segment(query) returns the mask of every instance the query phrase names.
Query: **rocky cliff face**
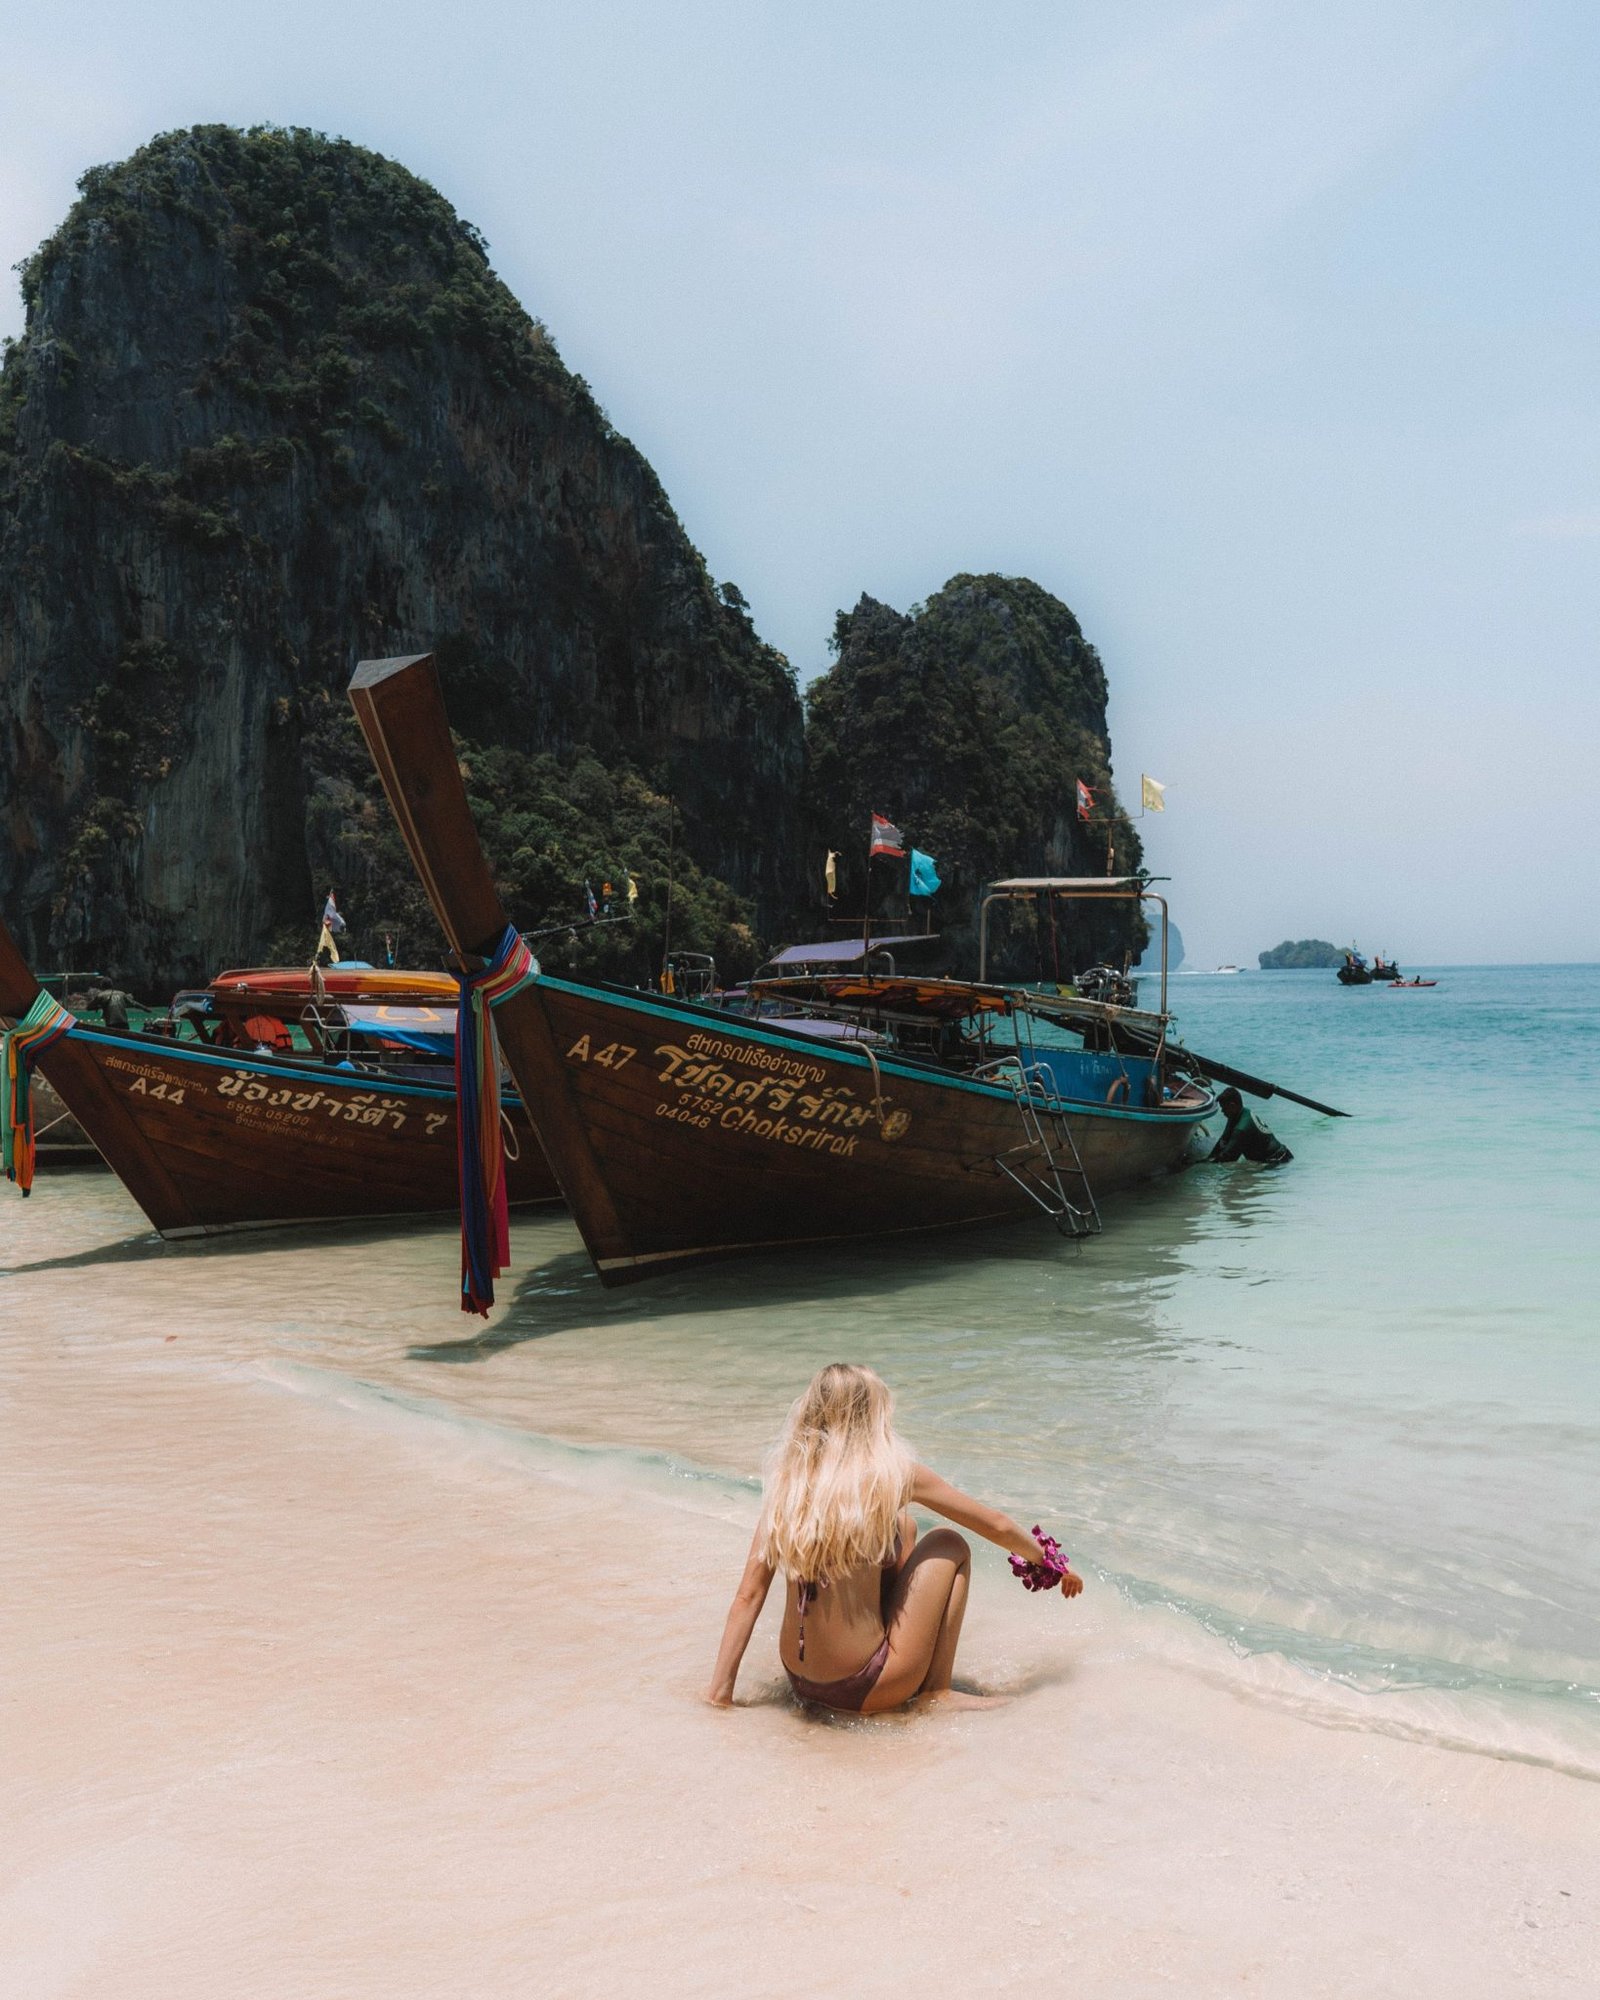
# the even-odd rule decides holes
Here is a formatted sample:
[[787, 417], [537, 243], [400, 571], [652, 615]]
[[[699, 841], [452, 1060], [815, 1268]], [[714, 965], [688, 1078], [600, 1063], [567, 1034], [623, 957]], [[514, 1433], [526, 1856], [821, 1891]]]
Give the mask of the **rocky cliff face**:
[[[73, 212], [23, 271], [28, 326], [0, 374], [0, 903], [36, 964], [103, 962], [154, 991], [260, 954], [279, 933], [313, 939], [321, 897], [377, 810], [350, 755], [342, 688], [357, 658], [436, 649], [455, 724], [473, 746], [537, 759], [546, 785], [583, 757], [636, 776], [633, 797], [676, 796], [692, 861], [773, 922], [793, 866], [803, 747], [799, 703], [787, 663], [757, 638], [737, 591], [717, 591], [650, 470], [490, 269], [482, 242], [434, 190], [382, 157], [307, 132], [204, 127], [159, 138], [124, 163], [86, 174]], [[571, 846], [572, 886], [629, 864], [598, 828]]]
[[[960, 575], [908, 616], [866, 596], [835, 625], [836, 665], [808, 690], [808, 826], [817, 863], [826, 846], [841, 850], [838, 909], [860, 912], [869, 812], [885, 813], [940, 864], [939, 921], [955, 965], [974, 969], [977, 904], [983, 883], [1013, 875], [1099, 876], [1137, 872], [1143, 858], [1137, 832], [1118, 805], [1110, 778], [1105, 669], [1068, 607], [1027, 579]], [[1028, 913], [995, 918], [991, 967], [1017, 977], [1054, 976], [1139, 947], [1144, 933], [1131, 905], [1064, 906], [1054, 937]], [[873, 908], [906, 911], [904, 868], [881, 863], [873, 870]], [[1075, 785], [1080, 778], [1095, 794], [1090, 822], [1078, 818]]]

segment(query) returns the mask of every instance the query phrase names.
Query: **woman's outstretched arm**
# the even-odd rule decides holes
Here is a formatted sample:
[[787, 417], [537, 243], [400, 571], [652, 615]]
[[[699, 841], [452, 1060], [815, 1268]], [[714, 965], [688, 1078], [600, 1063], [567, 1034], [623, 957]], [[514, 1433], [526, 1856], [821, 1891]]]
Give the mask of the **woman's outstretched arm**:
[[[1009, 1516], [960, 1490], [923, 1465], [916, 1466], [911, 1496], [913, 1504], [922, 1505], [1029, 1562], [1044, 1561], [1045, 1553], [1032, 1534], [1025, 1532]], [[1083, 1590], [1082, 1578], [1069, 1570], [1060, 1583], [1064, 1596], [1073, 1597]]]
[[726, 1706], [732, 1703], [737, 1673], [769, 1591], [774, 1572], [760, 1552], [758, 1530], [730, 1608], [706, 1699], [715, 1705]]

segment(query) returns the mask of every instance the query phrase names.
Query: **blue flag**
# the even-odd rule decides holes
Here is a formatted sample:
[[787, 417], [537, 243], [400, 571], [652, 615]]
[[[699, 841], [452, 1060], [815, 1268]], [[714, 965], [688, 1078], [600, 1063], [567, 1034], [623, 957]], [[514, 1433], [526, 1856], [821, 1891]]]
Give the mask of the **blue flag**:
[[930, 897], [940, 889], [941, 881], [934, 858], [914, 848], [910, 852], [909, 894], [917, 896]]

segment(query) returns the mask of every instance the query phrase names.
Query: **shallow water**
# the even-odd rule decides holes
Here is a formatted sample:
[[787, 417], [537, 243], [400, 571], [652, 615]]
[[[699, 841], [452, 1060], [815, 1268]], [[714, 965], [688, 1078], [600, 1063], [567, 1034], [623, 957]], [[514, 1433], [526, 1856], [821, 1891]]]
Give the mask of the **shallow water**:
[[1105, 1234], [1080, 1247], [1026, 1227], [971, 1238], [753, 1262], [603, 1293], [562, 1214], [514, 1225], [514, 1273], [486, 1330], [456, 1311], [454, 1230], [294, 1232], [163, 1247], [108, 1175], [65, 1174], [0, 1207], [0, 1303], [12, 1362], [42, 1339], [137, 1396], [152, 1367], [260, 1375], [323, 1401], [380, 1396], [399, 1420], [449, 1416], [452, 1438], [504, 1455], [543, 1437], [601, 1446], [592, 1474], [738, 1511], [784, 1405], [817, 1364], [836, 1357], [868, 1360], [895, 1384], [907, 1435], [940, 1470], [1055, 1530], [1126, 1601], [1140, 1644], [1346, 1725], [1435, 1739], [1600, 1775], [1600, 1347], [1594, 1335], [1593, 1191], [1600, 1152], [1600, 968], [1444, 969], [1435, 991], [1340, 990], [1329, 973], [1175, 979], [1172, 997], [1191, 1045], [1350, 1109], [1349, 1121], [1265, 1106], [1297, 1157], [1284, 1171], [1203, 1168], [1107, 1206]]

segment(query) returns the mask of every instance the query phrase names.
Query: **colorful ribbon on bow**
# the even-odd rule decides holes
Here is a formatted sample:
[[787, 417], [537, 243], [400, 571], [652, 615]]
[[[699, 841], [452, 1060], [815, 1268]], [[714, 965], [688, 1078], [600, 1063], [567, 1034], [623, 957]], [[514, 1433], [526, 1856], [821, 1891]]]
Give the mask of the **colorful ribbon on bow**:
[[508, 926], [481, 971], [456, 974], [460, 991], [456, 1043], [457, 1134], [462, 1222], [462, 1310], [486, 1317], [494, 1301], [494, 1281], [509, 1263], [509, 1231], [498, 1069], [491, 1011], [539, 976], [538, 963], [514, 926]]
[[33, 1183], [35, 1151], [30, 1089], [32, 1064], [43, 1051], [67, 1034], [75, 1024], [74, 1016], [42, 990], [17, 1026], [0, 1037], [0, 1167], [26, 1197]]

